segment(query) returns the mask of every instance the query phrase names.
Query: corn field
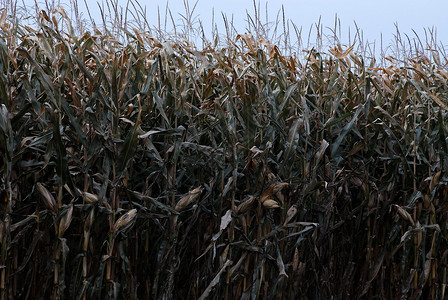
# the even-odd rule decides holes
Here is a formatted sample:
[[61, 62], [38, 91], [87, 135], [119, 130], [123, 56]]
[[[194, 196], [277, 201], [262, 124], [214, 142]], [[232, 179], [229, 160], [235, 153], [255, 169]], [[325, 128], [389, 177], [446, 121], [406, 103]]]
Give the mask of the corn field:
[[308, 48], [301, 59], [295, 54], [284, 54], [277, 45], [250, 33], [238, 35], [225, 46], [209, 44], [200, 51], [187, 40], [163, 40], [138, 29], [124, 30], [125, 40], [98, 29], [77, 34], [63, 9], [53, 12], [40, 11], [37, 28], [16, 23], [3, 10], [0, 20], [0, 299], [443, 299], [447, 299], [448, 243], [448, 60], [443, 48], [428, 44], [425, 51], [399, 59], [387, 55], [381, 64], [356, 52], [355, 45], [334, 44], [327, 52]]

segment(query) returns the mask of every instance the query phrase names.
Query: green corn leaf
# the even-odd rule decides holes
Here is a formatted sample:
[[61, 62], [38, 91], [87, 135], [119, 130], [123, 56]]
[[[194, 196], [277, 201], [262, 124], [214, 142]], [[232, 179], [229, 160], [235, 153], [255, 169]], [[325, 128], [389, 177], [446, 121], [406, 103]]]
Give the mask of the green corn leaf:
[[339, 154], [338, 151], [340, 146], [342, 142], [346, 136], [351, 130], [355, 122], [358, 118], [359, 115], [363, 109], [363, 105], [359, 105], [353, 117], [350, 121], [350, 122], [345, 125], [335, 142], [332, 144], [331, 155], [332, 159], [333, 159]]

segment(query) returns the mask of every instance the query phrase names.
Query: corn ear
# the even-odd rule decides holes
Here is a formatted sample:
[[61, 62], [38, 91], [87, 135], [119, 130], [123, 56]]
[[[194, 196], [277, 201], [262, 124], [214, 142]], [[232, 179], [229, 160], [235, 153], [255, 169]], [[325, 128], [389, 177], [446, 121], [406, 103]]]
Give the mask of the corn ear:
[[56, 216], [58, 212], [57, 203], [55, 199], [51, 193], [40, 183], [36, 183], [36, 187], [40, 194], [44, 205], [52, 214]]
[[70, 225], [72, 220], [73, 214], [73, 206], [74, 205], [70, 204], [65, 214], [66, 215], [63, 215], [59, 223], [58, 232], [58, 236], [60, 237], [64, 236], [63, 235]]
[[196, 200], [200, 195], [203, 189], [202, 187], [199, 187], [192, 190], [185, 196], [179, 200], [175, 207], [175, 210], [179, 212], [180, 211], [184, 210], [187, 206]]
[[278, 208], [280, 207], [278, 203], [274, 200], [270, 199], [268, 199], [264, 201], [263, 204], [264, 207], [270, 209]]
[[120, 230], [122, 230], [122, 231], [130, 227], [136, 216], [137, 212], [137, 210], [135, 209], [131, 209], [131, 210], [127, 212], [118, 219], [115, 223], [113, 229], [114, 233], [116, 233]]

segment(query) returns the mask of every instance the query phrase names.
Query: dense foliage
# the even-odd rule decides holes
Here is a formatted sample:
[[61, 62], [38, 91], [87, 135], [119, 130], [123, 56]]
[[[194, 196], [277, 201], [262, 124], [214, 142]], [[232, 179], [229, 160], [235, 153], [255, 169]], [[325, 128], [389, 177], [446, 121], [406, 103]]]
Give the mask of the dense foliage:
[[448, 154], [448, 84], [447, 59], [437, 48], [399, 62], [389, 57], [387, 66], [379, 67], [373, 59], [368, 61], [351, 48], [337, 44], [327, 54], [313, 50], [306, 52], [306, 60], [282, 55], [276, 45], [242, 34], [226, 47], [209, 46], [200, 51], [185, 41], [160, 41], [141, 31], [127, 31], [126, 43], [99, 31], [76, 35], [61, 14], [51, 18], [42, 11], [38, 30], [3, 19], [0, 32], [0, 186], [1, 299], [102, 299], [106, 298], [155, 299], [256, 299], [374, 299], [445, 299], [447, 282]]

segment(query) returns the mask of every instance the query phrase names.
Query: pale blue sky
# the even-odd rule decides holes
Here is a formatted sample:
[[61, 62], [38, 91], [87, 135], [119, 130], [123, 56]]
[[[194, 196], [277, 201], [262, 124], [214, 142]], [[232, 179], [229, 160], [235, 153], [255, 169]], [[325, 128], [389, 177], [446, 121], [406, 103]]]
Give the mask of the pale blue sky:
[[[334, 27], [336, 14], [341, 22], [341, 35], [343, 43], [348, 43], [349, 27], [352, 39], [355, 28], [354, 21], [363, 32], [364, 40], [375, 41], [378, 48], [379, 46], [380, 34], [383, 33], [383, 45], [390, 44], [396, 32], [395, 24], [397, 24], [402, 35], [406, 34], [411, 38], [416, 37], [412, 30], [416, 31], [424, 42], [425, 38], [424, 28], [436, 28], [438, 41], [448, 45], [448, 1], [426, 0], [395, 0], [358, 1], [350, 0], [342, 1], [326, 0], [315, 0], [311, 1], [297, 0], [270, 1], [256, 0], [260, 4], [262, 20], [265, 20], [266, 2], [270, 21], [274, 21], [282, 6], [285, 8], [285, 17], [295, 23], [297, 27], [302, 28], [302, 37], [305, 43], [311, 26], [317, 22], [320, 16], [324, 27]], [[194, 11], [193, 15], [200, 19], [206, 31], [210, 31], [212, 20], [213, 10], [216, 23], [220, 32], [224, 33], [221, 11], [230, 19], [233, 15], [234, 25], [241, 34], [247, 30], [247, 13], [254, 15], [254, 0], [199, 0]], [[148, 22], [152, 25], [157, 25], [157, 9], [159, 8], [163, 18], [165, 14], [166, 0], [139, 0], [140, 5], [146, 6]], [[168, 4], [176, 24], [181, 24], [181, 18], [179, 13], [185, 14], [184, 0], [170, 0]], [[99, 12], [97, 2], [86, 0], [93, 17], [99, 20]], [[78, 3], [82, 10], [85, 6], [83, 0]], [[125, 6], [127, 1], [119, 0], [120, 5]], [[189, 0], [191, 10], [196, 2]], [[330, 30], [324, 30], [328, 35]], [[168, 26], [172, 25], [170, 20]], [[70, 0], [65, 0], [68, 4]], [[33, 0], [25, 0], [29, 2]]]

